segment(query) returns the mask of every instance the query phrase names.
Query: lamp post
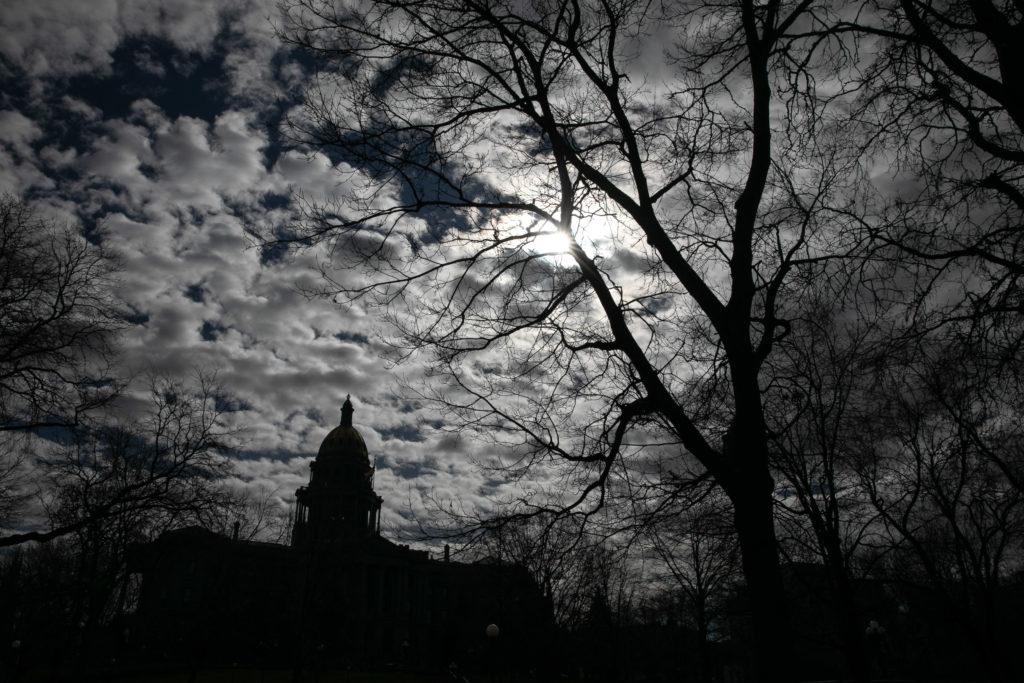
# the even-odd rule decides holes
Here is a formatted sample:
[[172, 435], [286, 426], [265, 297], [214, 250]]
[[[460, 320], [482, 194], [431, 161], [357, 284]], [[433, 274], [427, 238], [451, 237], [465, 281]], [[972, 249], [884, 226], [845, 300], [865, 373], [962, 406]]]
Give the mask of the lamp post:
[[12, 641], [10, 646], [13, 653], [13, 671], [12, 675], [13, 681], [17, 682], [20, 678], [21, 668], [21, 654], [22, 642], [18, 638]]
[[878, 620], [871, 619], [865, 631], [865, 636], [867, 641], [871, 659], [871, 666], [875, 674], [885, 677], [886, 669], [884, 658], [885, 654], [884, 650], [885, 646], [884, 640], [886, 635], [886, 629]]
[[498, 638], [500, 634], [500, 629], [496, 624], [492, 623], [485, 628], [485, 634], [489, 643], [488, 649], [490, 656], [489, 658], [491, 671], [491, 681], [494, 683], [496, 666]]

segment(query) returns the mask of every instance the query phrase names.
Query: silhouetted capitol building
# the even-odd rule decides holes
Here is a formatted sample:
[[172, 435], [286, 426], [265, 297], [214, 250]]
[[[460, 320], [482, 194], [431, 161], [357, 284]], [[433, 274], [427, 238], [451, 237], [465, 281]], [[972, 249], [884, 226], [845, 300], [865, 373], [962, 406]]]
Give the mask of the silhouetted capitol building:
[[551, 624], [551, 608], [525, 570], [491, 562], [469, 564], [429, 558], [428, 553], [393, 543], [380, 536], [381, 497], [373, 491], [373, 471], [363, 439], [352, 423], [353, 404], [345, 401], [340, 425], [327, 434], [312, 465], [309, 485], [298, 489], [291, 546], [233, 539], [196, 527], [167, 532], [154, 542], [135, 548], [131, 570], [141, 578], [132, 638], [152, 662], [163, 659], [197, 665], [216, 662], [313, 667], [397, 665], [439, 669], [453, 662], [468, 668], [485, 666], [497, 646], [484, 634], [490, 623], [500, 627], [501, 652], [530, 652]]

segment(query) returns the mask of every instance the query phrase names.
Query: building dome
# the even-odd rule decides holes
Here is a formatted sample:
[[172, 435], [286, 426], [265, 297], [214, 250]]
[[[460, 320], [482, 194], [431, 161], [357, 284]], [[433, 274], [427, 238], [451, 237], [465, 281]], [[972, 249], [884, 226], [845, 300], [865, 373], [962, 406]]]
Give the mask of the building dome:
[[317, 457], [319, 461], [336, 459], [355, 460], [368, 463], [368, 450], [360, 433], [352, 426], [340, 425], [332, 430], [326, 437], [320, 446]]
[[351, 401], [348, 397], [342, 407], [342, 415], [341, 424], [333, 429], [324, 439], [319, 449], [317, 457], [317, 462], [334, 461], [340, 461], [369, 466], [368, 450], [362, 437], [352, 424], [352, 415], [354, 411]]

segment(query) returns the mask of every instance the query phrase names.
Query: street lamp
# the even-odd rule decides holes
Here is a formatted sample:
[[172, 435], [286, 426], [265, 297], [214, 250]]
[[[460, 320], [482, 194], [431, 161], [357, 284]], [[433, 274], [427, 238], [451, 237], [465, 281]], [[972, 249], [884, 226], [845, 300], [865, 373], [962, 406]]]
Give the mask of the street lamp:
[[20, 680], [21, 658], [21, 653], [22, 643], [20, 639], [16, 639], [11, 642], [10, 646], [13, 652], [13, 664], [14, 668], [13, 675], [13, 680], [16, 681]]
[[875, 669], [883, 676], [885, 675], [884, 649], [885, 645], [884, 641], [886, 634], [886, 629], [878, 620], [870, 619], [865, 634], [870, 658]]
[[491, 681], [494, 682], [495, 678], [495, 661], [497, 657], [497, 644], [500, 633], [499, 627], [496, 624], [492, 623], [485, 627], [485, 634], [490, 644], [488, 648], [490, 652]]

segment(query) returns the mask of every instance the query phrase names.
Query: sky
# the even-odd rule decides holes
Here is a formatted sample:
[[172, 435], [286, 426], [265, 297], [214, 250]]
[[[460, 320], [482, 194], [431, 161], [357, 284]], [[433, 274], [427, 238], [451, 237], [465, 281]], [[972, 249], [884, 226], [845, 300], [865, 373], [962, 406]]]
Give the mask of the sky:
[[122, 340], [121, 361], [132, 372], [154, 372], [187, 379], [197, 369], [212, 370], [237, 401], [230, 423], [243, 428], [235, 485], [276, 490], [284, 505], [309, 477], [308, 465], [325, 434], [338, 423], [340, 405], [350, 393], [356, 406], [355, 422], [377, 464], [376, 489], [385, 499], [384, 525], [399, 534], [413, 530], [410, 515], [430, 515], [423, 498], [459, 499], [472, 508], [503, 494], [503, 483], [487, 478], [474, 464], [481, 447], [445, 431], [444, 416], [428, 405], [406, 399], [395, 381], [399, 373], [414, 383], [424, 370], [414, 362], [391, 369], [385, 329], [373, 311], [304, 296], [299, 288], [317, 283], [316, 251], [285, 255], [259, 250], [248, 236], [253, 231], [287, 224], [294, 217], [294, 198], [329, 199], [343, 182], [324, 154], [284, 147], [279, 132], [282, 117], [296, 106], [307, 71], [300, 56], [284, 48], [275, 36], [276, 0], [88, 0], [13, 0], [0, 7], [0, 191], [25, 199], [42, 215], [76, 227], [111, 250], [124, 264], [119, 293], [132, 321]]

